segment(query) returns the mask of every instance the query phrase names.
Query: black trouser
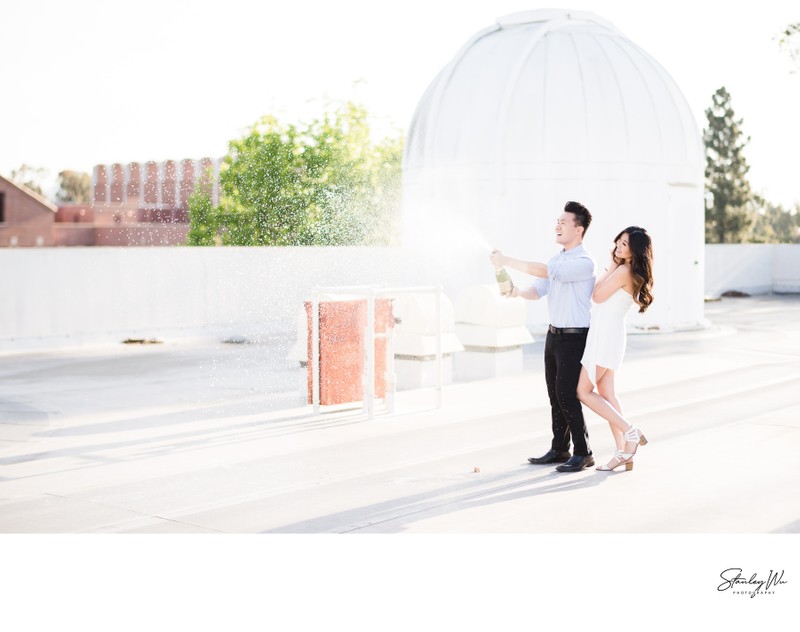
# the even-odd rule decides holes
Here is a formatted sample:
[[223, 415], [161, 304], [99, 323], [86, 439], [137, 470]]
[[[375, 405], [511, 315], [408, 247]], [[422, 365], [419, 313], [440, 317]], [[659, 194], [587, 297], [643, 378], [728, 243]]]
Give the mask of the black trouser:
[[559, 452], [569, 451], [570, 445], [570, 435], [574, 446], [574, 454], [584, 456], [593, 454], [588, 443], [588, 433], [585, 423], [581, 404], [577, 396], [577, 389], [581, 368], [581, 361], [586, 343], [587, 333], [556, 334], [548, 332], [545, 345], [544, 355], [546, 383], [551, 406], [553, 440], [551, 448]]

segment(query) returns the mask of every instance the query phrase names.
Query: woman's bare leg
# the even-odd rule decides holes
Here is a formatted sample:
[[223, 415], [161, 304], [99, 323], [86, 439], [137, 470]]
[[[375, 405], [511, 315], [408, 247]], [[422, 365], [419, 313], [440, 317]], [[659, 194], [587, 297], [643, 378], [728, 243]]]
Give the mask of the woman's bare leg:
[[[597, 392], [603, 398], [615, 409], [620, 416], [623, 416], [622, 407], [616, 394], [614, 381], [615, 375], [615, 371], [605, 369], [601, 374], [597, 381]], [[611, 432], [614, 437], [617, 450], [624, 451], [625, 445], [624, 434], [611, 426]]]
[[[580, 374], [577, 394], [580, 401], [600, 416], [608, 421], [619, 452], [631, 455], [635, 453], [640, 441], [627, 441], [623, 434], [633, 427], [609, 401], [594, 391], [594, 386], [589, 378], [586, 368], [583, 367]], [[609, 388], [613, 390], [613, 370], [597, 366], [596, 371], [598, 385], [605, 381], [604, 390], [607, 394]], [[620, 464], [620, 458], [616, 456], [606, 467], [612, 469]], [[631, 461], [630, 456], [625, 462]], [[627, 464], [632, 467], [632, 463]]]
[[[628, 470], [632, 465], [631, 459], [623, 460], [619, 453], [632, 454], [635, 450], [635, 446], [630, 446], [632, 450], [628, 451], [629, 443], [625, 441], [624, 433], [632, 427], [622, 416], [620, 412], [604, 397], [594, 391], [594, 386], [589, 378], [586, 368], [583, 367], [580, 375], [577, 394], [580, 401], [600, 416], [608, 421], [616, 446], [615, 455], [607, 465], [599, 467], [597, 469], [612, 470], [625, 462]], [[598, 366], [596, 370], [598, 387], [603, 389], [606, 394], [613, 390], [613, 370]]]
[[[580, 401], [594, 412], [608, 421], [610, 425], [615, 438], [617, 433], [623, 433], [628, 430], [631, 426], [611, 404], [594, 390], [594, 386], [589, 378], [585, 367], [582, 367], [579, 379], [577, 395]], [[607, 373], [613, 373], [612, 370], [597, 366], [597, 373], [599, 374], [598, 383], [602, 380]]]

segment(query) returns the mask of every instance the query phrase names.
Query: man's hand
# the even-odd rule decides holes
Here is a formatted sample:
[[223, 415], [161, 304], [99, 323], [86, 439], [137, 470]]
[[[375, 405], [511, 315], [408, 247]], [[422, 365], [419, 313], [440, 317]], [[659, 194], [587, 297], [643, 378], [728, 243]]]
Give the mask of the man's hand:
[[494, 250], [490, 255], [490, 260], [495, 267], [501, 267], [505, 265], [505, 257], [500, 250]]

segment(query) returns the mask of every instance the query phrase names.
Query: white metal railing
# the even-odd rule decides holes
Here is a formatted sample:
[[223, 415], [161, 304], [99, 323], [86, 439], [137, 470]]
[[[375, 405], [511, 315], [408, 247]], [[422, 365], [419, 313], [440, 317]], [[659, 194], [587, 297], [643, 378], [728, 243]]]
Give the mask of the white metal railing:
[[314, 287], [312, 293], [312, 354], [311, 361], [312, 383], [312, 400], [314, 415], [320, 413], [320, 333], [319, 312], [320, 296], [324, 294], [351, 294], [367, 296], [367, 320], [364, 333], [365, 355], [365, 374], [362, 374], [363, 390], [363, 407], [368, 419], [373, 419], [375, 412], [375, 341], [378, 336], [387, 338], [387, 356], [385, 382], [386, 386], [386, 396], [385, 401], [388, 413], [394, 412], [396, 379], [394, 373], [394, 352], [391, 333], [375, 334], [375, 301], [377, 297], [388, 297], [403, 293], [433, 293], [435, 297], [436, 347], [436, 387], [437, 395], [436, 406], [440, 408], [442, 403], [443, 369], [441, 304], [442, 286], [402, 287], [350, 286], [336, 286], [334, 287]]

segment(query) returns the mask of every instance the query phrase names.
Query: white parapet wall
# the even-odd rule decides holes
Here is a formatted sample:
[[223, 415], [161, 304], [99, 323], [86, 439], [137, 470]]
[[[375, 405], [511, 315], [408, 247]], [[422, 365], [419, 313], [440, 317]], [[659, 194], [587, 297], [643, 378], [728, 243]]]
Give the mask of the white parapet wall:
[[311, 248], [205, 247], [105, 248], [62, 248], [0, 249], [0, 351], [92, 343], [118, 342], [128, 338], [152, 338], [225, 336], [254, 337], [295, 332], [298, 308], [310, 297], [314, 286], [339, 285], [402, 285], [409, 270], [397, 248]]
[[[334, 247], [305, 248], [205, 247], [100, 247], [92, 248], [0, 248], [0, 352], [77, 344], [119, 342], [127, 338], [151, 338], [291, 335], [296, 338], [298, 310], [316, 286], [357, 285], [428, 285], [431, 281], [400, 248]], [[753, 294], [775, 292], [800, 293], [800, 245], [782, 244], [706, 245], [705, 296], [715, 297], [732, 290]], [[493, 278], [488, 263], [486, 277]]]
[[772, 293], [800, 293], [800, 244], [706, 244], [705, 249], [706, 258], [705, 273], [705, 296], [709, 298], [717, 298], [726, 292], [740, 292], [753, 295]]
[[772, 262], [773, 278], [773, 292], [780, 293], [800, 293], [800, 244], [775, 244], [773, 247], [773, 258]]

